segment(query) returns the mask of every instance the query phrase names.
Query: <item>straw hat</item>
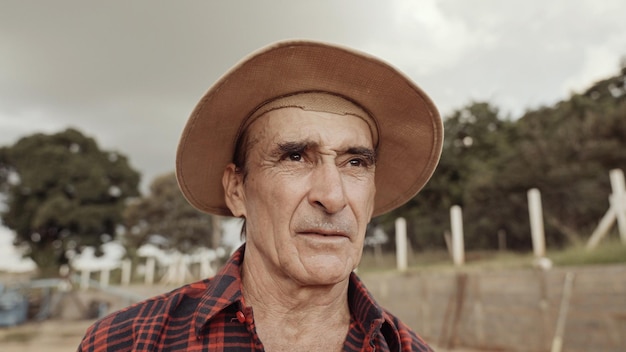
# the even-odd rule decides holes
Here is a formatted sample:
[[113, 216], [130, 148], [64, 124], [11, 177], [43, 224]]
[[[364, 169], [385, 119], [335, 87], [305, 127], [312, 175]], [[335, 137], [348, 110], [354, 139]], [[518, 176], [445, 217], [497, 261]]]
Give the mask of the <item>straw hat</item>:
[[438, 111], [427, 95], [409, 79], [396, 69], [377, 58], [351, 49], [326, 43], [306, 41], [286, 41], [271, 45], [252, 54], [232, 68], [209, 89], [196, 106], [184, 128], [177, 152], [176, 173], [180, 188], [189, 202], [203, 212], [220, 215], [232, 215], [225, 203], [221, 179], [226, 165], [232, 161], [237, 138], [248, 117], [260, 106], [277, 98], [303, 92], [326, 92], [346, 98], [361, 107], [372, 116], [378, 127], [378, 141], [375, 178], [376, 190], [374, 216], [393, 210], [410, 200], [425, 184], [432, 175], [440, 157], [443, 139], [443, 126]]

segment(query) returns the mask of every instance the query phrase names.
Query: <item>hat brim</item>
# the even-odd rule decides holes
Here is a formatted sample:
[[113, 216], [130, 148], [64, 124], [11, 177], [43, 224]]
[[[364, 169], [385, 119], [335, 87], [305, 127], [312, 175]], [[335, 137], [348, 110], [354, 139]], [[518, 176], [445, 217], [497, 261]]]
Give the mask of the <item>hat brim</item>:
[[409, 79], [396, 69], [377, 58], [354, 50], [325, 43], [306, 41], [288, 41], [274, 44], [252, 54], [232, 68], [209, 89], [194, 109], [183, 131], [177, 152], [176, 175], [183, 194], [194, 207], [209, 214], [232, 216], [225, 202], [222, 178], [226, 165], [232, 162], [237, 135], [247, 116], [260, 105], [274, 98], [298, 92], [323, 91], [343, 96], [355, 102], [368, 111], [378, 124], [379, 134], [375, 178], [376, 190], [374, 216], [388, 212], [404, 204], [418, 193], [430, 178], [439, 160], [443, 139], [443, 126], [438, 111], [428, 96]]

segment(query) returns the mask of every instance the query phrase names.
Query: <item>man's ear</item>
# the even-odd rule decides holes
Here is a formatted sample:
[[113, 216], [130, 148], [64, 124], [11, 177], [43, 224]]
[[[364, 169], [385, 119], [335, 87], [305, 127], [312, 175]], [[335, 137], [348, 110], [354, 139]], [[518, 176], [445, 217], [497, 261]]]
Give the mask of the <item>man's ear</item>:
[[243, 173], [237, 172], [236, 167], [232, 162], [226, 166], [223, 175], [222, 182], [225, 194], [225, 200], [228, 207], [235, 217], [246, 217], [245, 200], [243, 189]]

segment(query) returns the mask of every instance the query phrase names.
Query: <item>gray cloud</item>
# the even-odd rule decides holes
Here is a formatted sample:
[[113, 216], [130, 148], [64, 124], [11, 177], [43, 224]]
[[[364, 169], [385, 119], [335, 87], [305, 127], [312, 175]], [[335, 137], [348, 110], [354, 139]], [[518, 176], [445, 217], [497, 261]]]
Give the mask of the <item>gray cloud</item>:
[[51, 1], [4, 0], [0, 10], [0, 146], [12, 143], [21, 136], [41, 131], [52, 132], [72, 126], [97, 139], [104, 148], [118, 150], [128, 155], [135, 166], [143, 172], [146, 185], [156, 174], [173, 170], [175, 148], [186, 118], [201, 95], [221, 74], [247, 53], [273, 41], [289, 38], [306, 38], [330, 41], [354, 47], [382, 57], [404, 71], [428, 91], [445, 114], [473, 100], [490, 100], [516, 117], [527, 108], [552, 103], [604, 76], [617, 72], [620, 57], [626, 54], [626, 3], [618, 0], [568, 0], [456, 1], [451, 0], [335, 1], [158, 1], [150, 0], [87, 2], [78, 0]]

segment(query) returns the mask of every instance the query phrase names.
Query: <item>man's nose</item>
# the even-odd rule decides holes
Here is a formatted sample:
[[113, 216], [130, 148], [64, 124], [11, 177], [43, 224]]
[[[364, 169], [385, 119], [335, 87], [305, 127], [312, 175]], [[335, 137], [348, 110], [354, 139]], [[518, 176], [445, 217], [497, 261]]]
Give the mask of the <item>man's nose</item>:
[[312, 184], [309, 193], [309, 202], [316, 207], [321, 207], [327, 213], [332, 214], [341, 211], [346, 205], [345, 190], [341, 173], [337, 166], [333, 163], [322, 163], [317, 165], [311, 179]]

